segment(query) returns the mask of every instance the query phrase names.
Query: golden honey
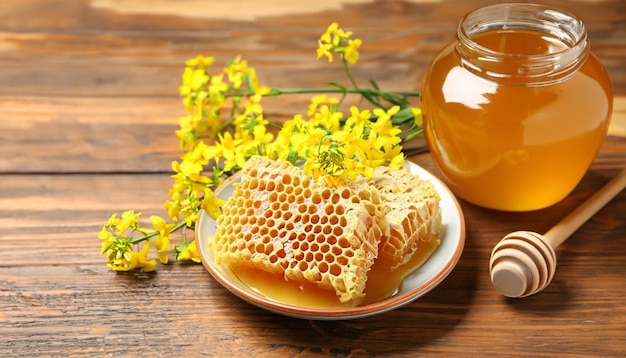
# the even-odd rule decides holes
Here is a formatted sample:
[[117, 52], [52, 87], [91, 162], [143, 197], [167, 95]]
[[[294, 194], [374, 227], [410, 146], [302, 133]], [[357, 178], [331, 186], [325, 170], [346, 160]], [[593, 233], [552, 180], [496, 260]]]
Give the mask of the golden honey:
[[[340, 303], [334, 291], [320, 288], [315, 284], [308, 282], [294, 281], [286, 279], [283, 274], [274, 274], [258, 269], [247, 267], [239, 267], [232, 270], [244, 284], [257, 293], [283, 303], [303, 307], [322, 309], [347, 308], [354, 306], [352, 302]], [[392, 269], [388, 266], [379, 264], [375, 261], [367, 275], [367, 279], [364, 298], [360, 305], [364, 305], [377, 302], [394, 295], [401, 285], [403, 280], [410, 274], [422, 266], [439, 245], [432, 241], [422, 243], [419, 251], [411, 257], [409, 261], [399, 267]]]
[[456, 41], [447, 47], [435, 57], [424, 79], [422, 90], [422, 107], [424, 115], [425, 133], [432, 154], [451, 190], [460, 197], [479, 206], [508, 211], [528, 211], [547, 207], [566, 197], [580, 181], [592, 162], [606, 134], [612, 109], [612, 92], [610, 80], [602, 64], [589, 50], [589, 44], [583, 24], [571, 15], [531, 4], [503, 4], [482, 8], [461, 19]]

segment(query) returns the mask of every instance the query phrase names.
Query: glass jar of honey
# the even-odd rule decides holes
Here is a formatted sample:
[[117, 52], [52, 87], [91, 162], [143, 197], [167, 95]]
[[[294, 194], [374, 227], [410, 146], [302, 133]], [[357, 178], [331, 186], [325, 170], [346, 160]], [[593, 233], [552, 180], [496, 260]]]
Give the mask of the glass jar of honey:
[[426, 139], [433, 157], [450, 189], [462, 199], [483, 207], [508, 211], [529, 211], [551, 206], [566, 197], [580, 181], [592, 163], [606, 135], [612, 109], [613, 94], [609, 77], [599, 60], [592, 53], [584, 24], [573, 15], [539, 5], [506, 3], [484, 7], [465, 15], [459, 23], [456, 40], [435, 57], [424, 78], [421, 101]]

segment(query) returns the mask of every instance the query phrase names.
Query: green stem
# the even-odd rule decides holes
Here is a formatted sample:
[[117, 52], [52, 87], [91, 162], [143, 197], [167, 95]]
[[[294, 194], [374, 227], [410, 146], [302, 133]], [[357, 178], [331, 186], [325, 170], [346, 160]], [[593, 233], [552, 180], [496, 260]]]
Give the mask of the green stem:
[[349, 68], [348, 63], [344, 57], [342, 55], [342, 62], [347, 76], [350, 82], [356, 90], [357, 89], [360, 88], [359, 87], [356, 83], [353, 77]]
[[[133, 245], [136, 245], [153, 237], [158, 235], [159, 233], [158, 231], [154, 231], [147, 234], [133, 241], [132, 242]], [[187, 224], [186, 223], [185, 221], [180, 221], [174, 226], [170, 232], [171, 233], [175, 232], [176, 231]]]
[[[270, 92], [265, 96], [275, 96], [285, 94], [305, 94], [328, 93], [357, 94], [370, 94], [376, 96], [380, 96], [386, 94], [401, 95], [412, 97], [419, 97], [422, 93], [414, 91], [387, 92], [372, 88], [336, 88], [330, 87], [328, 88], [310, 88], [306, 89], [302, 88], [290, 89], [272, 88]], [[239, 95], [254, 95], [253, 90]]]

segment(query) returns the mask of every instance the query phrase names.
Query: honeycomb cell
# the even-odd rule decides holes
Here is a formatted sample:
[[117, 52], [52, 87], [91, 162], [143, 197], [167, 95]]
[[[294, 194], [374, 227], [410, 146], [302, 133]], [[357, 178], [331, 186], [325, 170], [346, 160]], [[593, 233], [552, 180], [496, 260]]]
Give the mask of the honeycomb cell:
[[302, 195], [306, 198], [310, 198], [312, 194], [312, 192], [310, 188], [304, 188], [303, 192], [302, 190]]
[[276, 185], [273, 181], [269, 181], [268, 183], [267, 181], [266, 187], [265, 187], [267, 191], [272, 192], [275, 190]]
[[[347, 225], [347, 221], [345, 217], [344, 216], [340, 216], [342, 217], [339, 217], [339, 227], [346, 227]], [[338, 215], [342, 215], [340, 214], [338, 213]]]
[[328, 253], [330, 250], [330, 245], [326, 243], [323, 242], [320, 247], [320, 251], [324, 253]]
[[321, 274], [326, 273], [329, 269], [329, 265], [325, 262], [320, 262], [318, 266], [317, 267]]
[[344, 249], [347, 248], [351, 247], [351, 244], [349, 240], [347, 239], [342, 237], [338, 242], [339, 246]]

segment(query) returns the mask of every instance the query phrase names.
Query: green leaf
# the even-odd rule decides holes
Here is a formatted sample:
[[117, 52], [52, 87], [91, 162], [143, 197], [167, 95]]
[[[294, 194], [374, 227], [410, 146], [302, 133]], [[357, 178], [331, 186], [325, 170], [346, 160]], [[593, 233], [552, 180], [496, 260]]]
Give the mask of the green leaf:
[[400, 126], [406, 124], [410, 121], [412, 122], [413, 118], [413, 114], [411, 109], [412, 108], [408, 107], [406, 108], [402, 108], [399, 112], [394, 115], [392, 119], [392, 123], [397, 126]]

